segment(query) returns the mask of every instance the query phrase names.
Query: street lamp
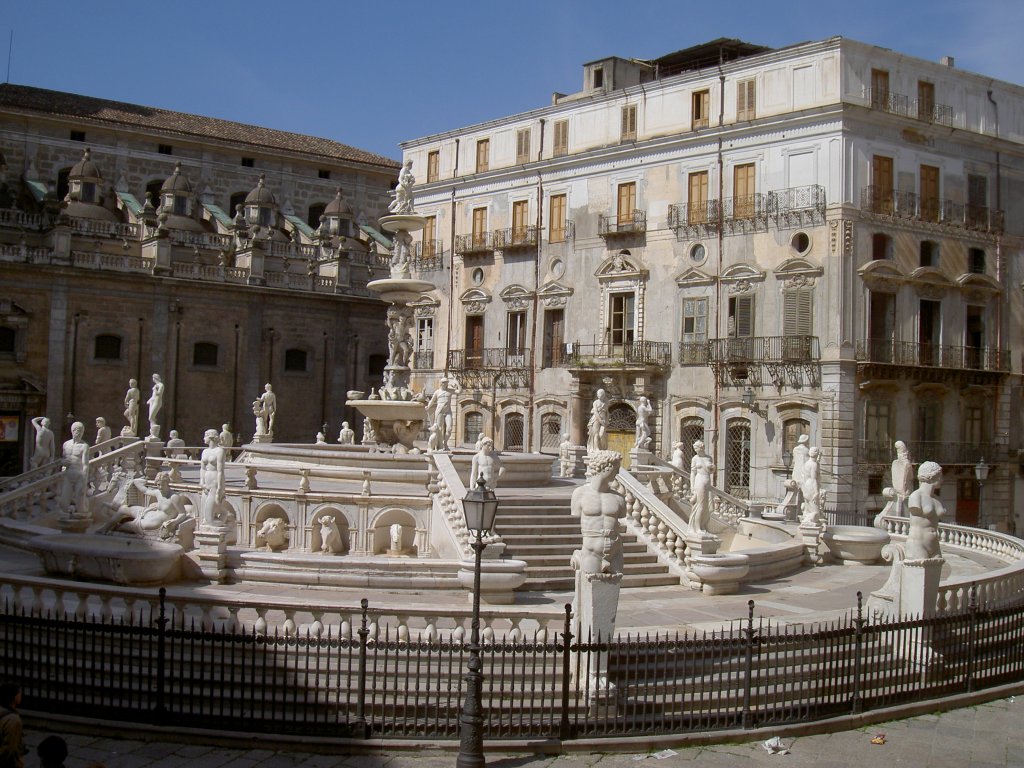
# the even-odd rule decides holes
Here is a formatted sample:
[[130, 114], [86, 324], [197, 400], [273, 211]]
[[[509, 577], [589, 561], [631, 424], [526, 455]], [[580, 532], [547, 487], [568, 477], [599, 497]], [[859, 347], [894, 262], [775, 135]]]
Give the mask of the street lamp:
[[464, 678], [466, 685], [466, 694], [460, 718], [460, 746], [456, 764], [458, 768], [484, 768], [483, 744], [482, 683], [483, 679], [479, 640], [480, 606], [481, 554], [487, 544], [485, 540], [493, 526], [498, 504], [495, 493], [487, 487], [482, 475], [478, 478], [476, 487], [468, 492], [462, 502], [467, 528], [476, 534], [470, 542], [475, 554], [472, 620], [470, 637], [468, 671]]
[[979, 486], [978, 499], [978, 522], [980, 527], [983, 521], [982, 514], [982, 494], [984, 482], [986, 481], [990, 470], [989, 466], [985, 464], [983, 456], [974, 467], [975, 476]]
[[765, 419], [767, 418], [767, 413], [766, 409], [762, 408], [755, 398], [755, 391], [749, 386], [744, 389], [741, 400], [744, 407]]

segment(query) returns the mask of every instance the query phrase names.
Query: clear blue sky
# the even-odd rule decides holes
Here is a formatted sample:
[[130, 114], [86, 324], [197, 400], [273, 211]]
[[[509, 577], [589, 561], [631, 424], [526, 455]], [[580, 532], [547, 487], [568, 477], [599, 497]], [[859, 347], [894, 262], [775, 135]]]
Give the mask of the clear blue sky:
[[[571, 92], [581, 89], [582, 63], [609, 55], [651, 58], [718, 37], [733, 37], [773, 47], [840, 35], [933, 60], [952, 54], [958, 67], [1012, 82], [1024, 83], [1024, 0], [810, 0], [698, 3], [693, 0], [626, 1], [588, 0], [445, 1], [275, 0], [174, 0], [167, 2], [8, 0], [0, 24], [0, 48], [5, 54], [13, 31], [9, 81], [328, 137], [398, 159], [398, 142], [542, 106], [554, 91]], [[1, 61], [0, 76], [6, 76], [6, 61]]]

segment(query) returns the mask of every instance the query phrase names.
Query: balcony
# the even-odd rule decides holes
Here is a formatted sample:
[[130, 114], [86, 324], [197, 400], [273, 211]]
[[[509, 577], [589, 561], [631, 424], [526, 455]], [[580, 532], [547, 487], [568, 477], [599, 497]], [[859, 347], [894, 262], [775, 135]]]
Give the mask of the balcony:
[[553, 353], [552, 366], [572, 369], [603, 370], [642, 369], [652, 368], [667, 369], [671, 364], [671, 344], [667, 342], [640, 341], [621, 344], [599, 344], [585, 345], [572, 342], [564, 344]]
[[420, 370], [431, 370], [434, 366], [434, 351], [430, 349], [414, 351], [413, 360], [413, 368]]
[[824, 187], [817, 185], [808, 185], [769, 192], [767, 196], [768, 215], [779, 229], [820, 224], [825, 221], [826, 199]]
[[607, 239], [618, 237], [645, 233], [647, 228], [646, 211], [634, 210], [630, 213], [626, 213], [614, 216], [599, 215], [598, 235]]
[[983, 206], [966, 204], [944, 199], [923, 197], [913, 192], [887, 189], [872, 185], [863, 188], [861, 198], [861, 210], [879, 216], [934, 224], [994, 234], [1001, 233], [1004, 228], [1004, 211]]
[[954, 112], [952, 106], [921, 100], [915, 100], [913, 103], [913, 113], [917, 120], [953, 128], [954, 122]]
[[708, 342], [708, 364], [714, 369], [721, 386], [763, 385], [766, 373], [769, 380], [777, 386], [789, 385], [797, 388], [807, 383], [816, 387], [821, 376], [818, 367], [820, 353], [818, 337], [806, 335], [791, 335], [768, 337], [734, 337], [713, 339]]
[[480, 255], [488, 253], [492, 253], [495, 249], [493, 242], [493, 233], [489, 232], [477, 232], [472, 234], [456, 235], [454, 246], [454, 251], [456, 255], [463, 256]]
[[495, 249], [510, 250], [531, 248], [535, 249], [538, 243], [538, 231], [536, 226], [528, 226], [524, 227], [516, 227], [493, 231], [493, 242]]
[[917, 117], [911, 111], [910, 99], [905, 95], [896, 93], [886, 90], [867, 88], [865, 92], [867, 104], [871, 109], [907, 117]]
[[718, 200], [710, 200], [669, 206], [668, 213], [668, 224], [675, 232], [678, 239], [699, 238], [718, 232], [721, 210]]
[[709, 360], [709, 345], [707, 341], [701, 342], [680, 342], [678, 346], [678, 357], [679, 365], [683, 366], [688, 365], [707, 365]]
[[[942, 441], [905, 441], [913, 461], [919, 464], [925, 461], [934, 461], [944, 466], [959, 465], [975, 465], [983, 458], [987, 463], [1007, 461], [1007, 445], [991, 442], [969, 443]], [[857, 446], [857, 463], [880, 464], [883, 468], [896, 458], [892, 440], [881, 441], [860, 439]]]
[[565, 221], [559, 226], [549, 226], [548, 233], [548, 243], [551, 244], [567, 242], [575, 239], [575, 226], [573, 221]]
[[533, 365], [532, 350], [527, 348], [476, 348], [449, 350], [447, 354], [447, 368], [455, 377], [461, 386], [479, 389], [485, 389], [497, 387], [512, 388], [527, 386]]
[[952, 107], [944, 104], [937, 104], [933, 101], [928, 99], [919, 99], [911, 101], [908, 96], [888, 91], [868, 88], [865, 93], [867, 105], [872, 109], [913, 119], [923, 122], [932, 123], [953, 128], [955, 115]]
[[968, 347], [904, 341], [868, 339], [857, 341], [855, 351], [859, 375], [871, 378], [903, 378], [931, 381], [953, 381], [961, 383], [988, 383], [1011, 371], [1011, 358], [1009, 350], [990, 347]]
[[750, 195], [728, 198], [724, 200], [722, 215], [723, 226], [727, 232], [747, 232], [767, 229], [768, 214], [765, 196], [760, 193]]
[[412, 265], [413, 269], [420, 273], [438, 271], [442, 269], [443, 265], [443, 249], [441, 240], [428, 240], [415, 243]]

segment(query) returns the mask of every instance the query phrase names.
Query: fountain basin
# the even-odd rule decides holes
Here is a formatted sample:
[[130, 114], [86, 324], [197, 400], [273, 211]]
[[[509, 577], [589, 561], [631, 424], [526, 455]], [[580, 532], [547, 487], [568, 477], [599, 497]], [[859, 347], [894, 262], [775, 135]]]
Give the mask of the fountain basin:
[[392, 304], [403, 305], [419, 300], [422, 296], [435, 288], [434, 284], [430, 282], [408, 278], [387, 278], [368, 282], [367, 288], [379, 294], [382, 299]]
[[739, 553], [722, 552], [713, 554], [697, 554], [687, 558], [686, 567], [701, 581], [703, 593], [709, 595], [733, 594], [738, 591], [740, 582], [747, 574], [749, 570], [749, 564], [747, 556]]
[[39, 556], [47, 573], [54, 575], [89, 581], [102, 581], [133, 586], [160, 585], [179, 580], [182, 575], [182, 547], [177, 544], [140, 538], [98, 534], [57, 534], [35, 537], [26, 544]]
[[[514, 590], [521, 586], [526, 581], [526, 561], [511, 559], [483, 559], [481, 564], [480, 600], [485, 604], [512, 604], [515, 600]], [[474, 584], [474, 563], [469, 561], [463, 561], [458, 574], [458, 581], [463, 588], [469, 591], [469, 598], [472, 602], [472, 592]]]
[[882, 562], [882, 548], [891, 541], [888, 533], [872, 527], [839, 525], [841, 526], [828, 526], [822, 537], [833, 559], [843, 564], [870, 564]]

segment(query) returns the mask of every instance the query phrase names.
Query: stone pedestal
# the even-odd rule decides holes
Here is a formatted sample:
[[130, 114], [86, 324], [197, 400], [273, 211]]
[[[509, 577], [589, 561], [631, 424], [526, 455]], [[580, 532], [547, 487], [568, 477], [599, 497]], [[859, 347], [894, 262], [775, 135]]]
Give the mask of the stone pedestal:
[[146, 459], [159, 457], [160, 461], [146, 461], [144, 465], [144, 474], [148, 480], [154, 480], [162, 465], [162, 461], [164, 457], [163, 449], [165, 448], [165, 442], [158, 439], [146, 438], [144, 442]]
[[938, 590], [944, 558], [934, 558], [903, 561], [898, 604], [900, 617], [917, 617], [928, 618], [935, 614]]
[[798, 530], [805, 547], [805, 564], [817, 566], [824, 564], [824, 558], [820, 550], [822, 541], [822, 537], [825, 529], [825, 525], [820, 523], [801, 523]]
[[196, 555], [200, 569], [206, 577], [215, 582], [222, 583], [226, 580], [227, 574], [226, 562], [227, 534], [226, 528], [201, 525], [195, 532], [194, 540], [198, 550]]
[[650, 465], [653, 463], [654, 455], [651, 451], [645, 448], [639, 448], [635, 446], [629, 452], [631, 463], [631, 467], [634, 469], [641, 465]]
[[[577, 641], [584, 644], [610, 641], [614, 634], [622, 573], [602, 574], [585, 573], [577, 569], [575, 577], [575, 614], [577, 618]], [[607, 698], [615, 686], [609, 682], [607, 677], [608, 653], [591, 651], [578, 665], [580, 675], [587, 674], [587, 680], [575, 679], [576, 688], [586, 687], [591, 691], [589, 705], [608, 704]], [[578, 669], [574, 662], [573, 669]]]
[[585, 476], [586, 470], [586, 461], [587, 450], [585, 445], [572, 445], [569, 451], [571, 466], [570, 477], [581, 477]]
[[268, 444], [273, 442], [273, 435], [269, 433], [264, 434], [257, 434], [252, 437], [252, 442], [258, 444]]

